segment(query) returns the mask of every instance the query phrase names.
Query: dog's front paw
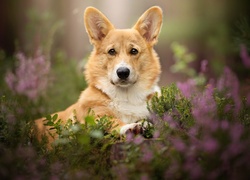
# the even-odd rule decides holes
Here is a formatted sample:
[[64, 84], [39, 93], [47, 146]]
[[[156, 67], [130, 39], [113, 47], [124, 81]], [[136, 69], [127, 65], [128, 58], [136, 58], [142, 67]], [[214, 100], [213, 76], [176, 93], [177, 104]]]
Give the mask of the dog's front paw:
[[143, 134], [143, 130], [144, 131], [141, 123], [132, 123], [130, 124], [124, 125], [120, 130], [120, 134], [124, 135], [125, 134], [130, 132], [136, 135], [139, 134]]

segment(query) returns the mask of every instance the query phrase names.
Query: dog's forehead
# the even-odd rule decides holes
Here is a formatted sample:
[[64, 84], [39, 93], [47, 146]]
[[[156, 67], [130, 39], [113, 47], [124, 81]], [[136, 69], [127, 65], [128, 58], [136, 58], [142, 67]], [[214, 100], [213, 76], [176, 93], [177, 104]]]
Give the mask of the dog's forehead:
[[110, 31], [105, 39], [110, 42], [116, 43], [117, 42], [129, 42], [127, 41], [133, 42], [137, 44], [143, 41], [143, 39], [137, 30], [133, 29], [115, 29]]

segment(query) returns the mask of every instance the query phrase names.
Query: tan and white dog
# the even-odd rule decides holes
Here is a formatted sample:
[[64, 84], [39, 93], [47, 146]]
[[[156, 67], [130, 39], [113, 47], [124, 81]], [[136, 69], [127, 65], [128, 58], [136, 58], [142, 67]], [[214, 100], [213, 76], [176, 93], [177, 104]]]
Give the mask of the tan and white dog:
[[[162, 11], [159, 7], [155, 6], [148, 9], [139, 19], [131, 29], [116, 29], [106, 17], [98, 10], [92, 7], [88, 7], [85, 11], [84, 16], [84, 21], [86, 30], [89, 36], [90, 42], [93, 44], [94, 48], [86, 65], [85, 74], [88, 86], [81, 94], [77, 102], [63, 111], [54, 114], [58, 114], [58, 118], [64, 123], [75, 115], [81, 123], [84, 123], [84, 118], [88, 113], [89, 109], [92, 109], [98, 118], [105, 115], [113, 117], [113, 121], [117, 124], [121, 134], [125, 134], [129, 130], [142, 127], [139, 121], [148, 117], [149, 113], [147, 109], [147, 103], [155, 92], [159, 89], [157, 85], [161, 71], [159, 59], [153, 47], [157, 42], [162, 23]], [[44, 125], [44, 118], [35, 121], [38, 137], [48, 134], [50, 127]], [[55, 140], [49, 136], [49, 142]]]

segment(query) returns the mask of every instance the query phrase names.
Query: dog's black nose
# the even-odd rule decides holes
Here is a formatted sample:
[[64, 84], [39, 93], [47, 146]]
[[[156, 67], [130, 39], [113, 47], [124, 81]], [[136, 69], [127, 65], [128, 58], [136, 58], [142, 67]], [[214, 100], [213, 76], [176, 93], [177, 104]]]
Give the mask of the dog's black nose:
[[118, 68], [116, 72], [119, 78], [123, 80], [127, 79], [129, 77], [130, 71], [127, 67], [121, 67], [119, 68]]

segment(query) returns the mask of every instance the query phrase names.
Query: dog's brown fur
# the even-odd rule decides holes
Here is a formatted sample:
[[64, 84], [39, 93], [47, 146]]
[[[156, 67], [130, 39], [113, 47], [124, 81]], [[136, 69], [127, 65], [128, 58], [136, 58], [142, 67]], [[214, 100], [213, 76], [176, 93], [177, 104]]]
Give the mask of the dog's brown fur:
[[[92, 7], [88, 7], [84, 14], [84, 23], [91, 42], [94, 46], [93, 50], [86, 66], [85, 75], [88, 85], [87, 89], [82, 92], [78, 101], [65, 110], [57, 113], [59, 118], [64, 123], [75, 115], [80, 122], [84, 124], [84, 118], [87, 114], [90, 108], [94, 111], [96, 116], [102, 116], [106, 115], [114, 117], [115, 124], [118, 124], [118, 128], [123, 128], [122, 133], [138, 125], [137, 121], [147, 117], [148, 115], [146, 103], [155, 92], [161, 70], [158, 57], [153, 48], [158, 39], [158, 35], [160, 31], [162, 22], [162, 10], [158, 7], [152, 7], [145, 12], [139, 19], [132, 29], [115, 29], [108, 19], [99, 11]], [[48, 135], [49, 142], [55, 140], [47, 133], [53, 133], [48, 126], [44, 126], [44, 118], [35, 121], [38, 137], [41, 138], [43, 134]], [[126, 67], [130, 69], [129, 77], [125, 80], [122, 80], [117, 77], [117, 68]], [[131, 48], [135, 48], [138, 52], [137, 54], [131, 54]], [[109, 50], [114, 49], [116, 54], [110, 54]]]

